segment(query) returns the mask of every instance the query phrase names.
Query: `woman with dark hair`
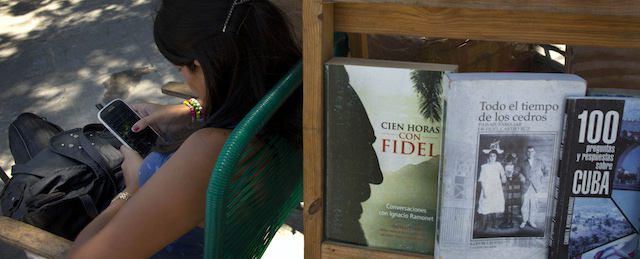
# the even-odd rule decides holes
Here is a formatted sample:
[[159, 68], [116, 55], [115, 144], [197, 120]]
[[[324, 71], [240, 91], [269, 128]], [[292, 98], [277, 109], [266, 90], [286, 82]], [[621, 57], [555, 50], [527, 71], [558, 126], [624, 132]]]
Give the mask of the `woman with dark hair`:
[[[193, 0], [187, 1], [163, 0], [154, 22], [154, 37], [160, 52], [181, 71], [187, 84], [200, 97], [178, 105], [132, 104], [142, 117], [131, 129], [136, 132], [152, 125], [164, 135], [167, 142], [159, 144], [157, 149], [144, 159], [132, 149], [120, 148], [125, 157], [122, 167], [125, 177], [126, 187], [99, 216], [80, 233], [74, 243], [71, 252], [71, 258], [171, 258], [202, 257], [203, 247], [206, 191], [212, 170], [223, 145], [232, 130], [248, 112], [301, 57], [301, 52], [281, 11], [270, 2], [261, 0]], [[300, 94], [298, 90], [274, 116], [260, 133], [256, 141], [278, 135], [300, 144], [301, 126]]]

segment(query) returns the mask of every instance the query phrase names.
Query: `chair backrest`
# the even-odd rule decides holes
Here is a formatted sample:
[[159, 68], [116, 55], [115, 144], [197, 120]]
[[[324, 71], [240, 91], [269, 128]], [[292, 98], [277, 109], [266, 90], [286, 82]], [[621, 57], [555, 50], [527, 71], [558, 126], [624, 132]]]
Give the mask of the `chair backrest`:
[[[260, 258], [274, 235], [300, 201], [302, 194], [302, 150], [282, 138], [275, 138], [249, 146], [259, 131], [282, 104], [299, 86], [302, 80], [302, 66], [299, 61], [289, 72], [250, 112], [233, 131], [222, 150], [213, 170], [207, 193], [207, 207], [205, 227], [205, 258]], [[231, 182], [232, 177], [242, 171], [241, 177]]]
[[[299, 61], [249, 113], [233, 131], [222, 150], [214, 167], [207, 192], [207, 204], [205, 228], [205, 258], [260, 258], [275, 234], [302, 199], [302, 150], [282, 138], [273, 138], [250, 146], [256, 135], [284, 102], [302, 83], [302, 65]], [[344, 56], [349, 52], [347, 34], [337, 32], [334, 36], [334, 56]], [[239, 172], [243, 173], [238, 179], [230, 180]]]

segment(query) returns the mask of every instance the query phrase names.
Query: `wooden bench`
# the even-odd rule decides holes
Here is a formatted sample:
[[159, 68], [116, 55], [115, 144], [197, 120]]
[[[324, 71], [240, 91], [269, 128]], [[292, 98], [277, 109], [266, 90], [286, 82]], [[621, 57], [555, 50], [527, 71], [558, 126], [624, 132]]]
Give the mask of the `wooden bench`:
[[162, 88], [162, 93], [168, 95], [186, 99], [195, 98], [197, 98], [197, 95], [190, 89], [188, 85], [184, 83], [176, 82], [172, 81], [165, 84]]
[[72, 241], [66, 239], [41, 229], [17, 220], [2, 216], [0, 219], [0, 241], [7, 244], [45, 258], [67, 258], [68, 252], [72, 243]]

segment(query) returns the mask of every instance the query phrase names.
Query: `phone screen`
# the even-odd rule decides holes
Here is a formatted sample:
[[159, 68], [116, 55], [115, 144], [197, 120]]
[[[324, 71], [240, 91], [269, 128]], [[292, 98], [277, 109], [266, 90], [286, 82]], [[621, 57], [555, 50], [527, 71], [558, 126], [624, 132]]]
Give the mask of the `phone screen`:
[[100, 121], [124, 144], [130, 148], [137, 151], [140, 155], [144, 157], [149, 154], [156, 142], [158, 135], [152, 128], [148, 127], [139, 132], [133, 132], [131, 128], [140, 118], [129, 106], [120, 99], [116, 99], [105, 106], [98, 114]]

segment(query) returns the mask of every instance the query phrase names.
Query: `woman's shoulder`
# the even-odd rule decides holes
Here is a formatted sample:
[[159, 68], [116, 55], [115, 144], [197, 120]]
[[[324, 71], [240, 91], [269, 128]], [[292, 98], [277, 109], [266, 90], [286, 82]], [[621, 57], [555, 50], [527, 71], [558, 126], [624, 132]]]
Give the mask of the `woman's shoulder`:
[[212, 151], [219, 151], [222, 147], [233, 130], [228, 129], [214, 128], [204, 128], [197, 131], [190, 135], [182, 145], [191, 150], [196, 150], [201, 151], [205, 150]]
[[195, 138], [201, 140], [215, 140], [221, 138], [225, 139], [225, 141], [231, 133], [233, 129], [213, 128], [202, 128], [193, 133], [189, 138]]

